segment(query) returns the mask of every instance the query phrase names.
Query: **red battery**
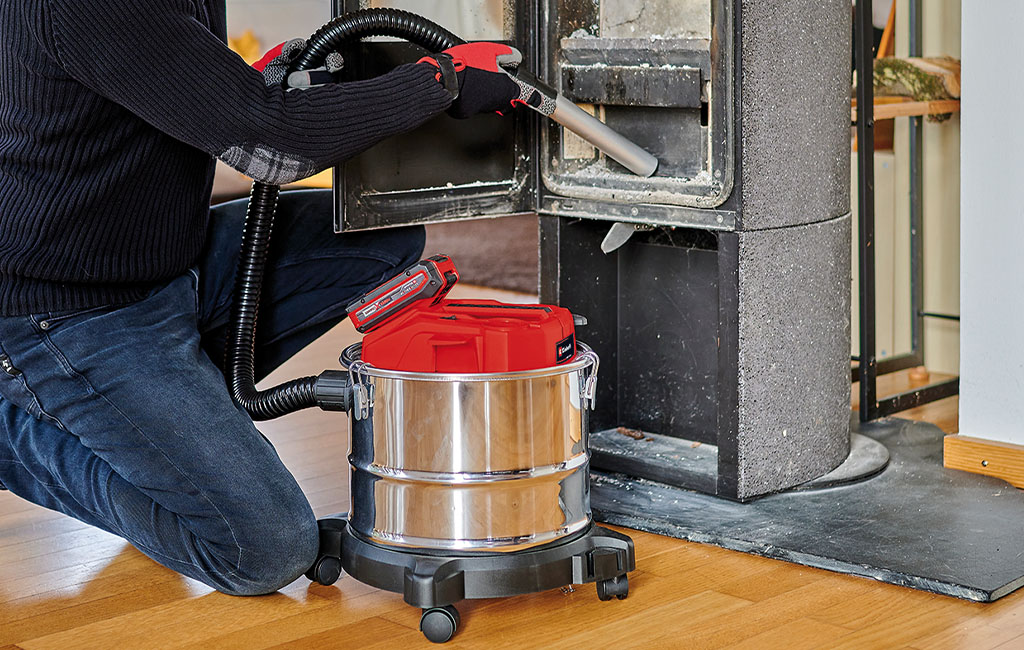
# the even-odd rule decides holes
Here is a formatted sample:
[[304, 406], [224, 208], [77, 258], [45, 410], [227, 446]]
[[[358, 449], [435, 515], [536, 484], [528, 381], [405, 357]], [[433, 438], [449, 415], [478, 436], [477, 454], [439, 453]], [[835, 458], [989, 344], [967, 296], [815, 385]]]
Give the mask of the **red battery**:
[[490, 300], [443, 300], [435, 305], [411, 308], [368, 333], [363, 340], [362, 359], [375, 367], [393, 370], [440, 373], [489, 373], [522, 371], [555, 366], [572, 360], [576, 353], [574, 317], [566, 308], [548, 305], [510, 304]]
[[432, 304], [438, 304], [458, 281], [459, 276], [452, 259], [445, 255], [436, 255], [416, 263], [348, 305], [346, 309], [357, 331], [362, 333], [372, 330], [414, 304], [418, 301], [430, 299]]

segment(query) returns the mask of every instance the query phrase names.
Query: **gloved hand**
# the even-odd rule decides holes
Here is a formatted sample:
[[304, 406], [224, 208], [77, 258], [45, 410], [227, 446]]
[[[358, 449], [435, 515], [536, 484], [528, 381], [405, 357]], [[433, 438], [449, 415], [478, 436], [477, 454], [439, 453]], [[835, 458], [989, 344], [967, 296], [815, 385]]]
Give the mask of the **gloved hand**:
[[[301, 54], [306, 44], [305, 40], [297, 38], [280, 44], [266, 53], [260, 60], [254, 63], [252, 67], [261, 72], [268, 86], [281, 85], [285, 80], [285, 75], [292, 62]], [[288, 79], [288, 88], [303, 88], [336, 81], [335, 73], [341, 70], [344, 63], [340, 54], [331, 53], [326, 58], [325, 67], [307, 71], [294, 72]]]
[[288, 67], [295, 58], [301, 53], [305, 46], [305, 40], [297, 38], [278, 45], [270, 50], [258, 61], [252, 64], [253, 68], [262, 73], [268, 86], [281, 85]]
[[448, 57], [454, 66], [457, 77], [457, 92], [455, 100], [448, 110], [449, 114], [457, 118], [466, 118], [480, 113], [491, 112], [501, 113], [518, 104], [527, 104], [541, 110], [547, 98], [534, 87], [516, 77], [511, 73], [522, 61], [522, 54], [515, 48], [501, 44], [486, 42], [479, 42], [459, 45], [448, 49], [434, 57], [425, 57], [418, 62], [433, 65], [439, 69], [438, 80], [450, 88], [455, 85], [443, 77], [448, 66], [444, 65], [443, 57]]

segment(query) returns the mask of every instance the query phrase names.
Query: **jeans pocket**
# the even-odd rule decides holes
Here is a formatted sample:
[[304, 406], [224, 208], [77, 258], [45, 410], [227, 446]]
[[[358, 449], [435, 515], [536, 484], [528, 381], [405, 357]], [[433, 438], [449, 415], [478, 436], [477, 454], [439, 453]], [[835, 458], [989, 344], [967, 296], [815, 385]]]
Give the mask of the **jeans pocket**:
[[116, 306], [109, 304], [86, 308], [71, 310], [39, 313], [31, 316], [32, 320], [42, 329], [47, 330], [60, 324], [73, 319], [93, 315], [102, 312], [111, 310], [116, 308]]
[[28, 413], [34, 418], [41, 419], [44, 415], [39, 400], [29, 387], [25, 376], [16, 363], [0, 345], [0, 387], [0, 397]]

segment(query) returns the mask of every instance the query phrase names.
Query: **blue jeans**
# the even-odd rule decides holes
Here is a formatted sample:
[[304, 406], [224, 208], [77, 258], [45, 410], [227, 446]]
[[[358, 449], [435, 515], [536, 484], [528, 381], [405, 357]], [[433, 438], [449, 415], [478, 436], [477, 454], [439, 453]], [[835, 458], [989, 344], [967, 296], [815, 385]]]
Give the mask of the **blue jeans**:
[[[19, 496], [121, 536], [157, 562], [227, 593], [247, 596], [272, 592], [296, 579], [316, 559], [318, 530], [311, 506], [269, 442], [257, 430], [248, 415], [231, 400], [222, 372], [224, 336], [245, 208], [244, 200], [212, 209], [207, 245], [197, 268], [157, 288], [136, 304], [0, 318], [0, 353], [10, 360], [0, 372], [0, 483]], [[263, 376], [342, 319], [347, 302], [420, 257], [424, 243], [423, 228], [334, 235], [329, 192], [304, 191], [282, 194], [257, 331], [257, 374]]]

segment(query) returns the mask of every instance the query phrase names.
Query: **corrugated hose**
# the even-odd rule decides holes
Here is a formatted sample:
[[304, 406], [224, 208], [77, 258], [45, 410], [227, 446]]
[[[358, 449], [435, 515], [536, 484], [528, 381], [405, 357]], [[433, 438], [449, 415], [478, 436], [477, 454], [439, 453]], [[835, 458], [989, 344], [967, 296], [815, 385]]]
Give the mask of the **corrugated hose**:
[[[254, 364], [255, 332], [261, 292], [280, 187], [259, 182], [253, 182], [243, 233], [241, 250], [236, 274], [226, 350], [226, 361], [233, 398], [256, 420], [272, 419], [299, 410], [316, 406], [326, 410], [348, 411], [352, 404], [352, 388], [346, 372], [327, 370], [317, 376], [301, 377], [264, 390], [256, 389]], [[323, 66], [327, 57], [347, 42], [372, 36], [397, 37], [420, 46], [431, 52], [439, 52], [464, 42], [449, 31], [427, 19], [409, 12], [393, 9], [366, 9], [349, 13], [332, 20], [311, 36], [305, 48], [292, 64], [287, 73]]]

